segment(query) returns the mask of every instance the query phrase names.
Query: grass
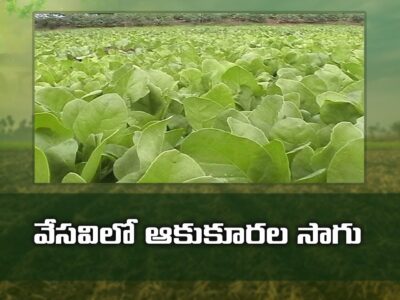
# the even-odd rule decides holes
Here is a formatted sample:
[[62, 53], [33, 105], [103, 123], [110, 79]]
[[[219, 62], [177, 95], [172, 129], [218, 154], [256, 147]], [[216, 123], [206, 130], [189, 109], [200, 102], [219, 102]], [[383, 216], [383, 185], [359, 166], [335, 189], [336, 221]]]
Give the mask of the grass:
[[368, 141], [367, 144], [367, 149], [374, 150], [400, 150], [400, 140], [396, 141], [389, 140], [391, 141]]
[[2, 141], [0, 144], [0, 150], [28, 150], [32, 149], [32, 142], [28, 141]]
[[326, 300], [330, 299], [341, 300], [361, 300], [365, 299], [386, 300], [399, 300], [400, 284], [393, 282], [354, 281], [350, 282], [296, 282], [274, 281], [245, 281], [223, 282], [198, 281], [192, 282], [156, 282], [152, 281], [138, 282], [102, 282], [76, 282], [0, 282], [0, 299], [55, 299], [59, 300], [76, 299], [89, 299], [93, 300], [114, 299], [129, 299], [150, 300], [157, 299], [169, 300], [194, 299], [201, 300], [240, 299], [263, 300], [279, 300], [283, 299], [296, 300], [308, 300], [313, 299]]

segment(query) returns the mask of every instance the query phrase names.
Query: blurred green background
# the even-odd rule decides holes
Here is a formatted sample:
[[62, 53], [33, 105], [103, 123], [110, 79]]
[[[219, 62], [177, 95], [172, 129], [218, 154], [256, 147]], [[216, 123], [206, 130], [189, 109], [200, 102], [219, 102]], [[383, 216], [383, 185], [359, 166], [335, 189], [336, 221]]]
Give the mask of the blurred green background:
[[[392, 0], [375, 1], [371, 0], [335, 1], [311, 0], [296, 1], [250, 0], [245, 1], [213, 0], [196, 1], [192, 0], [134, 0], [72, 0], [66, 1], [46, 0], [36, 0], [40, 10], [51, 11], [182, 11], [277, 11], [295, 12], [318, 11], [365, 11], [367, 15], [366, 27], [367, 55], [367, 121], [369, 136], [367, 159], [367, 184], [361, 185], [323, 187], [319, 186], [233, 186], [196, 187], [184, 186], [133, 186], [118, 189], [131, 192], [177, 192], [181, 191], [232, 192], [311, 192], [315, 191], [400, 192], [400, 180], [397, 174], [400, 162], [400, 139], [390, 128], [394, 122], [400, 121], [399, 111], [400, 103], [398, 98], [399, 90], [400, 39], [395, 38], [400, 18], [400, 2]], [[399, 299], [400, 287], [398, 282], [294, 282], [272, 281], [256, 282], [252, 281], [214, 282], [203, 281], [189, 282], [108, 282], [102, 281], [80, 282], [56, 282], [52, 281], [32, 282], [4, 282], [0, 283], [0, 299], [120, 299], [228, 299], [376, 299], [395, 300]], [[32, 164], [30, 122], [32, 111], [32, 21], [29, 6], [31, 0], [0, 0], [0, 123], [4, 124], [5, 129], [14, 131], [23, 128], [11, 138], [0, 136], [0, 192], [48, 192], [60, 190], [60, 186], [51, 188], [32, 185]], [[105, 185], [85, 188], [101, 192], [109, 192], [116, 187]], [[71, 192], [78, 192], [84, 187], [72, 187]]]

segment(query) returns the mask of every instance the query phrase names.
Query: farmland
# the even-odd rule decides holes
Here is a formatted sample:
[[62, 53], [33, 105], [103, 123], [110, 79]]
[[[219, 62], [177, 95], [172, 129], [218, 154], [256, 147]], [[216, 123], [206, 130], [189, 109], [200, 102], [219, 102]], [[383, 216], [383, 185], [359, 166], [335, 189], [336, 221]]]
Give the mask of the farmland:
[[16, 149], [0, 150], [1, 157], [0, 160], [0, 179], [2, 183], [0, 187], [0, 192], [51, 192], [74, 193], [84, 192], [107, 193], [204, 193], [318, 193], [348, 193], [396, 193], [400, 192], [400, 181], [397, 170], [400, 168], [400, 148], [393, 148], [391, 149], [375, 149], [366, 151], [366, 181], [364, 184], [324, 185], [318, 184], [296, 185], [276, 185], [254, 184], [250, 185], [244, 184], [230, 184], [222, 185], [208, 184], [196, 185], [192, 184], [183, 186], [179, 186], [166, 184], [142, 185], [113, 185], [112, 187], [106, 184], [70, 186], [52, 185], [33, 185], [33, 157], [31, 149], [20, 150]]
[[268, 300], [291, 299], [295, 300], [316, 299], [326, 300], [331, 299], [357, 300], [368, 299], [377, 299], [396, 300], [400, 291], [399, 283], [393, 282], [387, 282], [383, 281], [377, 282], [372, 281], [336, 282], [323, 281], [317, 282], [253, 281], [213, 282], [207, 281], [185, 282], [155, 282], [151, 281], [139, 282], [107, 282], [101, 281], [81, 282], [77, 281], [73, 282], [64, 281], [60, 282], [49, 281], [43, 282], [34, 281], [17, 283], [11, 282], [0, 282], [0, 297], [7, 299], [25, 299], [33, 294], [37, 298], [68, 299], [80, 298], [97, 300], [104, 299], [174, 299], [224, 299], [228, 298], [243, 299], [264, 299]]
[[364, 176], [363, 28], [359, 26], [326, 25], [280, 26], [186, 26], [102, 29], [83, 29], [36, 32], [35, 43], [35, 108], [36, 150], [35, 178], [37, 182], [70, 183], [98, 182], [145, 183], [329, 183], [363, 182]]

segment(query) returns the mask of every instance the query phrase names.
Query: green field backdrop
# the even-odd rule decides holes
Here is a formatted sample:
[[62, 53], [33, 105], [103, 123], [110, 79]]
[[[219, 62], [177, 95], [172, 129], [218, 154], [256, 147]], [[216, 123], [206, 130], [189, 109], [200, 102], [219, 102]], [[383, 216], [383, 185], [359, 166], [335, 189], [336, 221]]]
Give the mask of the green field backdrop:
[[[72, 0], [66, 1], [46, 0], [0, 0], [0, 119], [12, 116], [14, 130], [23, 129], [12, 137], [7, 135], [0, 137], [0, 192], [97, 192], [101, 193], [124, 192], [163, 192], [167, 193], [182, 192], [240, 193], [259, 192], [341, 192], [398, 193], [400, 189], [399, 169], [400, 165], [399, 137], [391, 134], [389, 138], [378, 138], [395, 122], [400, 120], [400, 84], [400, 39], [396, 38], [399, 20], [400, 2], [392, 0], [375, 1], [371, 0], [337, 1], [308, 0], [298, 1], [284, 0], [280, 1], [262, 0], [233, 1], [223, 0], [216, 1], [172, 0], [133, 1], [129, 0]], [[366, 168], [367, 183], [362, 185], [339, 185], [325, 186], [307, 185], [299, 186], [259, 185], [185, 186], [163, 185], [118, 187], [109, 185], [62, 188], [33, 185], [32, 137], [29, 130], [32, 113], [32, 23], [31, 10], [52, 11], [244, 11], [283, 12], [331, 12], [354, 11], [366, 13], [366, 77], [367, 127], [375, 126], [376, 135], [367, 142]], [[399, 299], [400, 284], [391, 282], [242, 282], [211, 282], [207, 281], [185, 282], [43, 282], [0, 282], [0, 299], [225, 299], [387, 299]]]

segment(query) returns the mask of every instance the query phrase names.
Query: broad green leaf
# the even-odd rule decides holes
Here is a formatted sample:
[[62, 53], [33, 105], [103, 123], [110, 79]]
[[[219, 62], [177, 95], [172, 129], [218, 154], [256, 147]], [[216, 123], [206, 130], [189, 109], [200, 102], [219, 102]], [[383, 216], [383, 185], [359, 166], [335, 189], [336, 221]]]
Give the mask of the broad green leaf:
[[328, 89], [328, 91], [339, 91], [343, 89], [343, 88], [353, 82], [353, 80], [348, 76], [338, 67], [336, 65], [326, 64], [324, 67], [316, 71], [315, 74], [317, 76], [324, 81]]
[[315, 96], [305, 85], [298, 81], [287, 79], [280, 78], [276, 81], [276, 85], [281, 88], [284, 96], [287, 94], [295, 92], [299, 93], [300, 97], [301, 107], [313, 114], [319, 113], [319, 108], [315, 100]]
[[44, 150], [63, 142], [73, 137], [73, 132], [64, 126], [56, 116], [48, 112], [35, 114], [35, 145]]
[[269, 169], [268, 172], [265, 172], [262, 178], [261, 182], [269, 182], [286, 183], [290, 182], [290, 170], [288, 157], [285, 152], [285, 146], [280, 140], [274, 140], [263, 146], [264, 148], [272, 159], [272, 168]]
[[323, 148], [321, 148], [317, 151], [312, 159], [312, 165], [314, 170], [317, 170], [327, 168], [330, 163], [332, 158], [338, 150], [344, 146], [349, 142], [356, 139], [362, 138], [363, 134], [357, 127], [350, 123], [346, 122], [341, 122], [335, 126], [332, 130], [330, 142]]
[[[105, 148], [105, 150], [104, 155], [108, 155], [111, 158], [117, 159], [124, 155], [127, 151], [128, 149], [126, 146], [115, 144], [107, 144]], [[111, 143], [111, 139], [110, 142]]]
[[211, 127], [213, 126], [215, 119], [218, 114], [224, 110], [224, 107], [212, 100], [195, 97], [191, 97], [184, 100], [183, 104], [184, 106], [186, 118], [193, 129], [198, 130], [202, 128]]
[[144, 175], [138, 182], [141, 183], [181, 183], [188, 180], [203, 176], [205, 176], [204, 172], [201, 168], [198, 163], [189, 156], [182, 153], [174, 149], [161, 153], [151, 164]]
[[231, 133], [238, 136], [247, 138], [254, 141], [263, 146], [264, 145], [268, 143], [268, 140], [263, 132], [258, 128], [246, 122], [243, 122], [239, 120], [229, 117], [227, 120], [231, 130]]
[[53, 114], [49, 112], [42, 112], [44, 113], [39, 113], [35, 114], [35, 130], [37, 130], [41, 128], [45, 128], [50, 130], [56, 134], [57, 135], [61, 137], [69, 138], [73, 136], [72, 132], [67, 128], [63, 126], [63, 125], [57, 117]]
[[88, 104], [86, 101], [79, 99], [74, 99], [66, 104], [63, 109], [61, 116], [61, 120], [62, 120], [64, 126], [70, 129], [72, 129], [75, 121], [81, 110]]
[[124, 101], [118, 94], [106, 94], [95, 99], [82, 108], [74, 123], [73, 128], [75, 134], [80, 142], [85, 143], [90, 134], [103, 134], [103, 138], [106, 138], [114, 132], [126, 125], [128, 118], [128, 111]]
[[342, 94], [334, 92], [326, 92], [317, 96], [317, 102], [321, 107], [320, 112], [321, 120], [328, 124], [334, 123], [335, 124], [340, 122], [347, 121], [354, 123], [356, 122], [357, 118], [361, 117], [363, 113], [362, 108], [358, 104], [354, 102], [349, 98]]
[[75, 98], [73, 94], [67, 89], [62, 87], [45, 87], [38, 90], [35, 95], [35, 101], [39, 103], [48, 109], [58, 114], [62, 111], [66, 103], [67, 103]]
[[306, 146], [298, 152], [295, 155], [292, 161], [291, 166], [291, 171], [292, 179], [297, 180], [299, 179], [307, 176], [314, 172], [314, 171], [311, 164], [311, 160], [314, 154], [314, 150], [309, 146]]
[[310, 174], [295, 181], [297, 183], [325, 183], [326, 181], [327, 173], [326, 169], [320, 169], [322, 170], [318, 170]]
[[346, 95], [347, 98], [358, 107], [360, 111], [364, 112], [364, 80], [359, 80], [348, 85], [340, 92], [341, 94]]
[[50, 181], [50, 172], [48, 162], [45, 153], [37, 147], [35, 147], [34, 157], [35, 161], [34, 172], [34, 177], [35, 183], [49, 183]]
[[300, 99], [300, 94], [296, 92], [292, 92], [284, 95], [284, 100], [288, 102], [291, 102], [296, 105], [297, 108], [300, 108], [301, 104]]
[[180, 75], [180, 79], [181, 83], [185, 86], [191, 87], [191, 89], [198, 91], [202, 91], [203, 89], [202, 79], [203, 77], [203, 73], [199, 70], [195, 68], [188, 68], [183, 70], [182, 70], [179, 75]]
[[223, 83], [220, 83], [216, 85], [206, 93], [200, 97], [203, 98], [210, 99], [226, 108], [227, 107], [234, 107], [235, 103], [235, 101], [232, 95], [232, 93], [228, 86]]
[[178, 144], [178, 143], [182, 138], [185, 132], [186, 131], [182, 128], [177, 128], [179, 129], [174, 129], [166, 132], [163, 144], [163, 150], [169, 150], [175, 148]]
[[[224, 131], [216, 129], [203, 129], [192, 133], [184, 140], [181, 146], [181, 151], [195, 159], [203, 169], [207, 175], [217, 178], [225, 179], [229, 181], [231, 180], [245, 182], [260, 182], [264, 178], [268, 178], [272, 180], [271, 176], [276, 173], [276, 167], [271, 157], [265, 149], [255, 142], [248, 139], [236, 136]], [[286, 178], [277, 177], [279, 178], [273, 178], [273, 182], [285, 182]]]
[[137, 154], [139, 158], [141, 170], [146, 170], [153, 160], [161, 153], [164, 142], [166, 127], [169, 119], [156, 122], [146, 127], [143, 131], [138, 141], [137, 146]]
[[199, 177], [191, 179], [184, 181], [184, 183], [217, 183], [221, 183], [225, 182], [219, 179], [215, 178], [214, 178], [210, 176], [203, 176]]
[[222, 75], [223, 75], [227, 68], [225, 65], [215, 59], [205, 59], [202, 63], [202, 69], [203, 73], [207, 75], [210, 79], [213, 84], [218, 84], [221, 80]]
[[310, 142], [315, 134], [315, 131], [311, 125], [303, 120], [299, 118], [290, 118], [283, 119], [276, 122], [271, 130], [270, 136], [274, 139], [278, 139], [284, 142], [287, 150], [292, 150], [298, 145], [306, 144], [306, 143]]
[[149, 70], [148, 72], [150, 80], [154, 85], [161, 89], [162, 93], [163, 92], [174, 89], [177, 83], [172, 76], [169, 75], [159, 70]]
[[289, 117], [302, 119], [302, 115], [301, 112], [297, 106], [292, 102], [286, 101], [284, 101], [281, 109], [278, 114], [278, 119], [282, 119], [287, 118]]
[[115, 176], [118, 180], [120, 180], [126, 176], [131, 173], [138, 172], [140, 169], [140, 164], [139, 157], [137, 151], [137, 147], [136, 145], [126, 151], [120, 158], [115, 161], [113, 168], [113, 172]]
[[52, 176], [52, 182], [60, 182], [66, 173], [75, 171], [76, 156], [78, 149], [78, 144], [76, 140], [72, 139], [68, 139], [58, 144], [48, 148], [45, 152], [49, 163]]
[[135, 66], [125, 64], [113, 73], [110, 85], [106, 92], [107, 93], [116, 93], [120, 95], [125, 99], [134, 102], [146, 96], [150, 91], [148, 87], [149, 79], [148, 73]]
[[78, 184], [87, 183], [79, 174], [71, 172], [71, 173], [66, 174], [64, 178], [62, 179], [62, 183], [69, 184]]
[[222, 81], [228, 85], [231, 89], [237, 92], [239, 91], [241, 86], [246, 86], [251, 89], [251, 91], [257, 95], [261, 94], [262, 90], [252, 73], [239, 66], [233, 66], [227, 70], [222, 76]]
[[364, 139], [357, 139], [348, 143], [343, 147], [335, 153], [329, 165], [327, 172], [327, 183], [364, 183]]
[[214, 126], [214, 128], [221, 129], [230, 132], [230, 128], [228, 122], [227, 123], [228, 118], [232, 118], [245, 123], [250, 123], [248, 119], [244, 113], [235, 109], [231, 108], [230, 108], [219, 113], [215, 119]]
[[270, 137], [270, 132], [274, 124], [277, 122], [279, 113], [281, 110], [284, 102], [283, 97], [278, 95], [272, 96], [266, 96], [258, 106], [250, 113], [249, 118], [252, 124], [262, 130], [267, 137]]
[[148, 113], [141, 111], [130, 111], [129, 114], [128, 120], [128, 124], [131, 126], [136, 126], [140, 128], [144, 127], [147, 124], [152, 121], [158, 120], [156, 118], [156, 117]]
[[298, 69], [292, 68], [280, 68], [277, 72], [278, 77], [281, 78], [289, 79], [294, 80], [299, 80], [299, 77], [297, 77], [301, 74]]
[[157, 118], [161, 117], [161, 116], [164, 111], [167, 104], [166, 100], [161, 89], [155, 85], [151, 83], [148, 84], [149, 93], [142, 98], [130, 103], [130, 110], [143, 111], [150, 114], [155, 116]]
[[105, 147], [108, 141], [109, 140], [116, 134], [117, 134], [119, 130], [116, 130], [116, 131], [102, 141], [94, 150], [91, 154], [88, 160], [85, 164], [82, 171], [81, 176], [86, 182], [92, 182], [95, 178], [99, 169], [101, 161], [101, 158], [105, 150]]
[[327, 85], [325, 83], [322, 79], [317, 76], [313, 74], [314, 75], [309, 75], [302, 78], [301, 83], [316, 95], [326, 92], [328, 89]]
[[96, 98], [97, 97], [102, 95], [103, 93], [103, 91], [101, 90], [95, 90], [82, 96], [82, 98], [84, 101], [88, 101], [89, 102]]

